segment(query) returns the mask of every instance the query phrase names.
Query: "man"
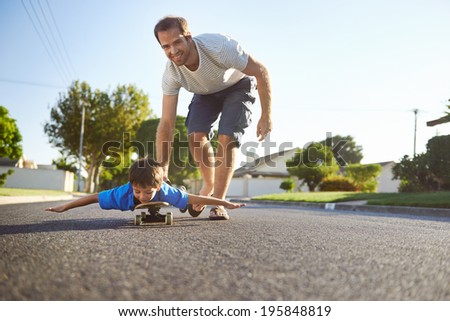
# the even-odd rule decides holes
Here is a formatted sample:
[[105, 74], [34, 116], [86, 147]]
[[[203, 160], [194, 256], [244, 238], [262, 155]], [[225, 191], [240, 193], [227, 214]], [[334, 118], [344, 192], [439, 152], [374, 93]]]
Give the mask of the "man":
[[[214, 194], [215, 198], [224, 199], [234, 171], [235, 156], [245, 129], [250, 125], [251, 107], [255, 100], [254, 92], [256, 88], [256, 83], [262, 109], [261, 117], [257, 125], [257, 137], [261, 142], [272, 130], [271, 113], [271, 88], [268, 72], [264, 65], [257, 61], [253, 57], [243, 50], [237, 41], [221, 34], [203, 34], [192, 38], [187, 22], [183, 17], [165, 17], [156, 24], [154, 34], [169, 60], [164, 73], [162, 83], [163, 92], [162, 115], [158, 128], [156, 149], [158, 161], [163, 164], [166, 178], [168, 169], [176, 117], [179, 89], [182, 87], [194, 94], [189, 110], [186, 122], [188, 128], [190, 152], [198, 165], [203, 178], [203, 184], [199, 194], [206, 196]], [[214, 155], [209, 141], [213, 125], [220, 116], [217, 154]], [[225, 220], [230, 218], [222, 205], [210, 210], [210, 220]], [[198, 216], [206, 206], [202, 204], [195, 204], [188, 208], [191, 216]]]

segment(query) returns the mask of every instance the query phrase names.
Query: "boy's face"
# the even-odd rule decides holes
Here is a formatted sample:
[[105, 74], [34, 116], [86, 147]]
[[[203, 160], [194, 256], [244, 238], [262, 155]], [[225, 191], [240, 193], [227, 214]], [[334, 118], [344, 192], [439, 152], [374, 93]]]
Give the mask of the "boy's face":
[[150, 202], [154, 197], [157, 192], [158, 190], [159, 192], [160, 187], [143, 187], [139, 185], [135, 184], [132, 187], [135, 198], [139, 200], [142, 203]]

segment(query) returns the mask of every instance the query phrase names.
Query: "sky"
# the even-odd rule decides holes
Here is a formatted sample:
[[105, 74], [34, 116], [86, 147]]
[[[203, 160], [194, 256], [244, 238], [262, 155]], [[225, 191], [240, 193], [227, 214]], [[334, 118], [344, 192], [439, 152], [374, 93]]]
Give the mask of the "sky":
[[[51, 146], [43, 129], [45, 122], [50, 120], [50, 110], [74, 80], [86, 81], [93, 89], [112, 90], [118, 85], [133, 84], [149, 96], [151, 109], [156, 116], [160, 116], [162, 99], [161, 78], [167, 59], [153, 35], [153, 26], [165, 15], [180, 15], [188, 20], [192, 34], [219, 33], [228, 35], [239, 41], [244, 49], [268, 68], [271, 77], [273, 130], [268, 143], [257, 143], [256, 125], [262, 112], [258, 101], [253, 107], [253, 123], [245, 134], [236, 165], [242, 165], [250, 146], [261, 156], [296, 147], [303, 148], [308, 142], [325, 140], [328, 134], [345, 136], [350, 135], [363, 149], [363, 164], [398, 160], [405, 155], [414, 155], [415, 114], [412, 110], [417, 109], [416, 152], [426, 152], [426, 142], [435, 135], [450, 135], [450, 123], [428, 128], [425, 122], [444, 116], [450, 96], [450, 1], [444, 0], [368, 0], [230, 1], [79, 0], [0, 0], [0, 102], [16, 121], [22, 135], [24, 156], [41, 164], [49, 164], [60, 155], [57, 149]], [[177, 114], [186, 116], [191, 94], [182, 89]]]

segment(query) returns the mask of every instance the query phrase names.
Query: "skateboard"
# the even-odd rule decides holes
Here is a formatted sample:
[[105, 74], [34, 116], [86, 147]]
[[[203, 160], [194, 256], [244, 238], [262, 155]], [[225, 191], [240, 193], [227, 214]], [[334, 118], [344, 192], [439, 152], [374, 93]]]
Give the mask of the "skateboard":
[[134, 223], [139, 226], [148, 223], [164, 223], [167, 225], [173, 225], [173, 216], [172, 212], [167, 212], [166, 214], [162, 214], [159, 212], [161, 208], [172, 206], [168, 203], [164, 202], [149, 202], [140, 204], [135, 207], [136, 210], [141, 209], [147, 209], [148, 212], [143, 211], [139, 214], [136, 215]]

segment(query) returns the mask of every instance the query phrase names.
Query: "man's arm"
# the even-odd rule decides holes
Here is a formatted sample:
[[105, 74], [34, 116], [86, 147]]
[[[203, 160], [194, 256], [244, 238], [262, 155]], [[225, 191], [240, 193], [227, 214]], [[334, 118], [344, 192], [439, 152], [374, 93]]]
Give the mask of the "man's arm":
[[261, 142], [269, 133], [272, 129], [271, 110], [271, 86], [270, 79], [268, 71], [265, 66], [261, 63], [253, 59], [253, 57], [249, 56], [247, 66], [242, 72], [249, 76], [253, 76], [256, 78], [257, 82], [258, 93], [260, 100], [262, 110], [261, 114], [261, 118], [258, 123], [257, 128], [257, 136]]
[[160, 122], [158, 126], [156, 140], [156, 153], [157, 161], [163, 165], [164, 171], [164, 178], [167, 179], [168, 177], [168, 172], [170, 156], [172, 151], [173, 140], [176, 117], [177, 106], [178, 102], [178, 95], [168, 96], [170, 95], [163, 95], [162, 114]]
[[93, 195], [88, 195], [75, 200], [58, 207], [50, 207], [45, 209], [46, 211], [57, 212], [63, 212], [73, 208], [84, 206], [94, 203], [98, 203], [98, 194], [91, 194]]

